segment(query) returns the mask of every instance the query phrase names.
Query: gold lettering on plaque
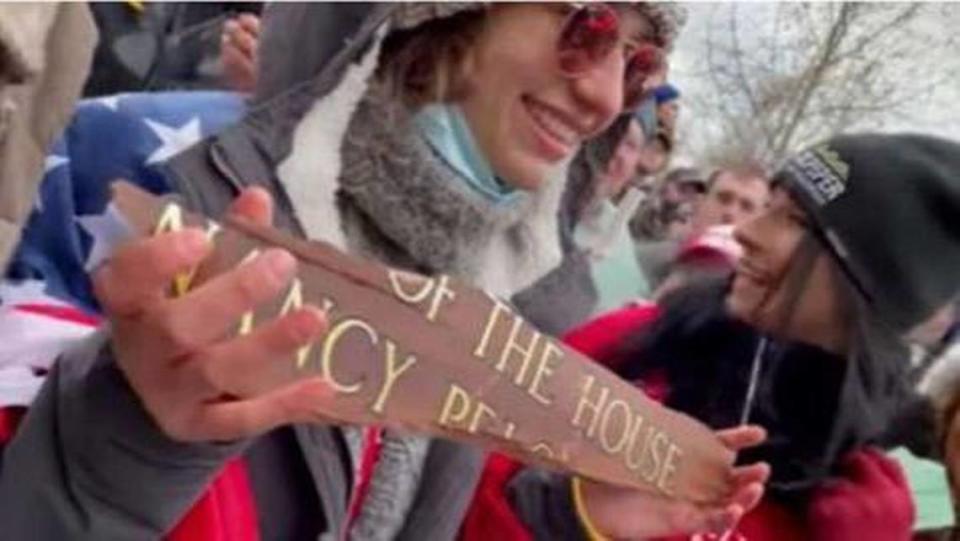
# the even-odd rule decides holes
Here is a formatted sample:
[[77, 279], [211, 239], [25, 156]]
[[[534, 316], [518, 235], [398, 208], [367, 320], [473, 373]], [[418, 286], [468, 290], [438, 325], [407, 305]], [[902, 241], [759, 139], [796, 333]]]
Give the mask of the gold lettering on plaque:
[[323, 344], [321, 355], [321, 371], [323, 376], [337, 392], [348, 394], [359, 392], [362, 386], [361, 381], [350, 384], [340, 382], [333, 376], [333, 353], [341, 338], [349, 331], [355, 329], [365, 334], [373, 345], [377, 345], [378, 339], [376, 331], [368, 324], [362, 320], [350, 318], [339, 322], [331, 328]]

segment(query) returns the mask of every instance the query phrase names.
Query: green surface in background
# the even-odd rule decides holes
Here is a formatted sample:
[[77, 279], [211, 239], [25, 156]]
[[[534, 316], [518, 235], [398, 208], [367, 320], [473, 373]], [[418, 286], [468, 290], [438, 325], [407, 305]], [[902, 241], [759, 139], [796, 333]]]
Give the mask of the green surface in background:
[[955, 525], [956, 521], [946, 470], [942, 465], [934, 461], [918, 458], [905, 448], [900, 448], [890, 451], [889, 456], [899, 462], [905, 473], [911, 490], [917, 513], [914, 530], [917, 531], [946, 528]]

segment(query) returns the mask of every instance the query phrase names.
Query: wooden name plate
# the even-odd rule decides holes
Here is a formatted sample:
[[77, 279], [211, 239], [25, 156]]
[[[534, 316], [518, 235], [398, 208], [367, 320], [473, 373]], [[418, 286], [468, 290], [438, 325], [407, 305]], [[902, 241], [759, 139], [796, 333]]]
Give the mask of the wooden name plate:
[[274, 371], [245, 388], [229, 391], [244, 397], [305, 375], [321, 374], [336, 391], [333, 399], [316, 407], [318, 416], [336, 423], [382, 425], [481, 445], [523, 460], [597, 480], [701, 503], [714, 502], [728, 494], [733, 456], [707, 427], [687, 416], [658, 405], [630, 383], [529, 325], [504, 302], [447, 276], [429, 277], [389, 268], [377, 262], [342, 253], [326, 243], [302, 241], [277, 230], [228, 218], [221, 224], [187, 212], [171, 200], [156, 197], [120, 181], [114, 185], [113, 206], [135, 235], [146, 236], [191, 226], [206, 230], [215, 250], [196, 271], [175, 280], [174, 291], [181, 294], [273, 245], [285, 248], [299, 260], [297, 278], [276, 301], [242, 317], [237, 332], [246, 333], [259, 324], [308, 303], [326, 309], [331, 324], [325, 336], [289, 360], [272, 364]]

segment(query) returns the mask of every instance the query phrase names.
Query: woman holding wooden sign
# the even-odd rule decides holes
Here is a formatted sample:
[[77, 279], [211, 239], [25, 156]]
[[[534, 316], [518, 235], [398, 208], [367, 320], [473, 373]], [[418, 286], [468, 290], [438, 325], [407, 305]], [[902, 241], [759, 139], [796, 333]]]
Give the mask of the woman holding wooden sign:
[[[108, 163], [121, 148], [145, 149], [140, 163], [104, 167], [103, 175], [132, 170], [136, 181], [155, 191], [179, 191], [195, 210], [218, 216], [241, 191], [230, 210], [248, 219], [270, 223], [269, 194], [278, 202], [272, 222], [293, 232], [402, 269], [452, 276], [506, 297], [539, 278], [559, 261], [557, 206], [565, 181], [564, 164], [647, 92], [647, 75], [659, 69], [683, 16], [670, 4], [446, 4], [351, 4], [273, 5], [265, 12], [257, 90], [249, 111], [237, 125], [158, 165], [185, 145], [206, 111], [198, 111], [177, 129], [141, 119], [124, 97], [81, 111], [67, 147], [97, 156], [70, 156], [78, 192], [107, 193], [83, 165]], [[119, 247], [96, 274], [93, 288], [111, 328], [68, 356], [53, 370], [24, 425], [5, 452], [0, 491], [0, 527], [13, 539], [150, 539], [169, 534], [173, 539], [371, 539], [447, 540], [457, 535], [485, 458], [480, 448], [401, 433], [316, 423], [318, 404], [328, 404], [334, 382], [312, 378], [245, 394], [230, 389], [261, 388], [273, 366], [297, 358], [302, 347], [324, 337], [326, 317], [343, 306], [301, 306], [292, 300], [282, 317], [256, 325], [243, 315], [291, 289], [295, 263], [289, 252], [274, 248], [253, 254], [241, 265], [190, 290], [191, 271], [209, 253], [216, 228], [166, 233]], [[635, 508], [629, 517], [610, 518], [632, 537], [729, 526], [759, 499], [766, 470], [760, 465], [729, 470], [729, 496], [704, 508], [595, 485], [585, 503]], [[723, 433], [726, 445], [736, 452], [763, 439], [757, 428]], [[90, 245], [89, 234], [66, 230], [51, 249]], [[33, 269], [53, 282], [54, 265]], [[440, 336], [404, 337], [412, 342], [444, 338]], [[58, 280], [82, 291], [82, 280]]]
[[[867, 445], [903, 445], [886, 437], [898, 413], [918, 399], [907, 388], [908, 351], [903, 337], [956, 297], [960, 284], [960, 143], [925, 136], [864, 134], [837, 137], [792, 157], [774, 178], [773, 200], [765, 212], [738, 228], [735, 236], [745, 250], [729, 282], [696, 285], [669, 295], [661, 306], [632, 307], [605, 315], [568, 335], [568, 343], [616, 369], [625, 378], [640, 381], [667, 404], [719, 428], [749, 421], [768, 429], [768, 442], [745, 453], [743, 459], [768, 461], [773, 469], [767, 498], [727, 539], [768, 540], [901, 540], [910, 538], [915, 509], [899, 465]], [[481, 511], [496, 509], [505, 493], [514, 499], [529, 491], [524, 484], [550, 485], [542, 479], [514, 472], [517, 467], [498, 461], [490, 468], [473, 517], [484, 523], [509, 524], [509, 512], [487, 521]], [[549, 524], [537, 523], [518, 516], [536, 532], [549, 531]], [[599, 521], [607, 509], [592, 509], [589, 500], [583, 509]], [[619, 538], [617, 529], [601, 532]]]

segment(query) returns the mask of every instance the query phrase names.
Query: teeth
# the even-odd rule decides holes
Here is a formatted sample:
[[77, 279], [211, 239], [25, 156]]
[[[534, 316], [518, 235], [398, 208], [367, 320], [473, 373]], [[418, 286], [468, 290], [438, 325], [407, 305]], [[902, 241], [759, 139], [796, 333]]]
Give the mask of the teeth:
[[570, 145], [574, 144], [577, 138], [577, 131], [572, 128], [550, 110], [533, 102], [529, 102], [531, 112], [537, 121], [554, 137], [564, 143]]

